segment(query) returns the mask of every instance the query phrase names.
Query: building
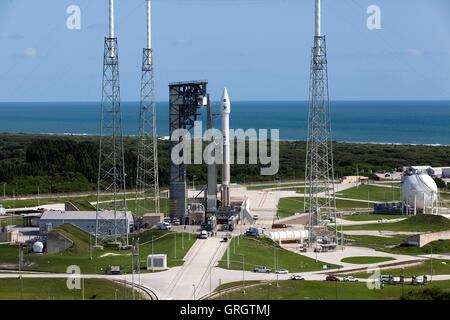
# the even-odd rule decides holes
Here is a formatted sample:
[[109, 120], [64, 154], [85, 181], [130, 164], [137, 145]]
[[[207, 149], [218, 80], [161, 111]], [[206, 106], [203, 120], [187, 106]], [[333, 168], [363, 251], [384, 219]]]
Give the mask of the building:
[[[96, 211], [45, 211], [42, 215], [39, 221], [39, 229], [41, 234], [46, 234], [53, 229], [63, 224], [72, 224], [89, 233], [95, 234], [96, 230], [96, 218], [97, 216]], [[127, 234], [134, 230], [134, 220], [130, 211], [127, 211], [125, 216], [120, 212], [116, 212], [117, 228], [117, 234]], [[114, 211], [103, 211], [101, 215], [99, 215], [99, 227], [98, 234], [113, 234], [114, 230], [102, 230], [102, 228], [111, 228], [112, 223], [102, 223], [101, 220], [110, 220], [114, 221]]]
[[341, 183], [364, 183], [368, 181], [369, 179], [368, 177], [364, 176], [345, 176], [341, 178]]

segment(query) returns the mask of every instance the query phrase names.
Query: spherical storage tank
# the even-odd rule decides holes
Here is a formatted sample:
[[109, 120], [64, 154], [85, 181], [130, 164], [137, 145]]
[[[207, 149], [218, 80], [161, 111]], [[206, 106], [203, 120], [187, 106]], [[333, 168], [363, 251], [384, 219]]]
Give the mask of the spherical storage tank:
[[436, 206], [438, 197], [438, 190], [437, 186], [435, 182], [428, 174], [424, 173], [416, 174], [405, 176], [402, 189], [403, 193], [403, 201], [407, 204], [413, 207], [416, 206], [416, 209], [422, 210], [427, 208], [431, 208]]
[[33, 253], [42, 253], [44, 248], [44, 244], [42, 242], [38, 241], [34, 243], [32, 249], [33, 249]]

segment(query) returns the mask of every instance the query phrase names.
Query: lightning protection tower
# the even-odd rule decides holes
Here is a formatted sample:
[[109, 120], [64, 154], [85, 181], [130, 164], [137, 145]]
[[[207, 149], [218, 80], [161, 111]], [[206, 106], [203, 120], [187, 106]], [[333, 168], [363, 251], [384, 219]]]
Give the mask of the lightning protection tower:
[[[100, 126], [100, 140], [99, 157], [96, 220], [96, 242], [105, 240], [124, 243], [128, 244], [128, 237], [129, 229], [127, 225], [124, 154], [121, 110], [120, 103], [119, 60], [117, 46], [117, 39], [115, 35], [114, 16], [114, 0], [109, 0], [109, 35], [105, 38], [104, 47], [103, 79], [101, 113]], [[102, 193], [113, 194], [113, 201], [101, 209], [100, 206], [100, 196]]]
[[[336, 213], [336, 207], [334, 189], [334, 179], [333, 156], [332, 140], [330, 120], [326, 42], [325, 36], [321, 35], [321, 0], [315, 0], [315, 33], [311, 64], [309, 108], [307, 142], [306, 160], [305, 181], [305, 211], [309, 213], [309, 243], [311, 245], [317, 235], [331, 235], [334, 239], [337, 243]], [[332, 221], [326, 225], [326, 220]]]
[[141, 82], [140, 111], [140, 119], [138, 148], [137, 165], [136, 192], [136, 213], [141, 216], [146, 212], [160, 213], [158, 166], [157, 136], [156, 113], [155, 87], [154, 74], [153, 56], [151, 32], [151, 0], [146, 0], [147, 4], [147, 46], [143, 51]]

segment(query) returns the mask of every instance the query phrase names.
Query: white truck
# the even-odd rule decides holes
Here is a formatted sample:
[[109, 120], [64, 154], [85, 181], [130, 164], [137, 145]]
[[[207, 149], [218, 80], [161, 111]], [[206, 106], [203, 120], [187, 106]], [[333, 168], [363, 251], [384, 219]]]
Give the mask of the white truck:
[[199, 235], [199, 238], [202, 239], [207, 239], [208, 237], [208, 232], [206, 230], [202, 230]]

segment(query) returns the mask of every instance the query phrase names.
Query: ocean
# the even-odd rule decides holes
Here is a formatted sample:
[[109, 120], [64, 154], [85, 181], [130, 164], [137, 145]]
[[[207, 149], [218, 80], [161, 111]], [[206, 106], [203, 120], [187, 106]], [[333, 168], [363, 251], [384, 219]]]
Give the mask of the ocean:
[[[342, 142], [411, 144], [450, 145], [450, 101], [333, 101], [331, 105], [331, 120], [333, 140]], [[66, 134], [99, 134], [100, 102], [76, 102], [46, 103], [0, 103], [0, 132]], [[306, 140], [308, 103], [304, 101], [237, 101], [232, 103], [232, 112], [230, 116], [230, 128], [279, 129], [281, 140]], [[136, 135], [138, 131], [138, 122], [139, 102], [122, 102], [123, 128], [125, 135]], [[168, 136], [168, 103], [157, 103], [158, 136]], [[220, 127], [220, 117], [216, 117], [216, 126]], [[217, 104], [214, 110], [219, 110]]]

